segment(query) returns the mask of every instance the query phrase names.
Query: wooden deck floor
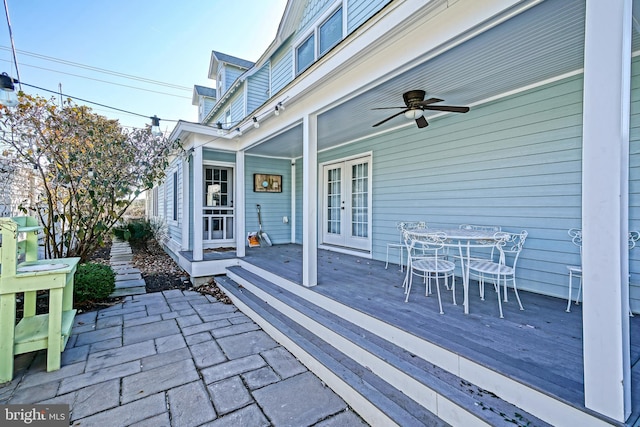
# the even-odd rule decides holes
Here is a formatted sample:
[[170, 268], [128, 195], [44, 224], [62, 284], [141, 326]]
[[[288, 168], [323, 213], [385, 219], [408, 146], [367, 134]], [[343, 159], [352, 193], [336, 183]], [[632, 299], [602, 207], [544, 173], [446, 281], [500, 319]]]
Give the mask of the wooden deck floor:
[[[414, 285], [409, 302], [405, 304], [402, 283], [404, 275], [395, 264], [386, 269], [383, 262], [322, 250], [318, 251], [318, 284], [312, 290], [405, 330], [491, 368], [521, 382], [580, 407], [584, 407], [582, 347], [582, 315], [581, 306], [572, 305], [572, 313], [565, 313], [566, 300], [523, 291], [519, 293], [525, 310], [521, 312], [511, 290], [508, 303], [503, 303], [504, 319], [499, 319], [497, 298], [492, 289], [487, 288], [485, 301], [480, 301], [477, 285], [472, 281], [470, 288], [470, 315], [463, 314], [461, 283], [456, 290], [458, 305], [453, 305], [452, 294], [441, 287], [445, 315], [439, 314], [436, 294], [426, 297], [424, 284]], [[271, 247], [248, 248], [244, 260], [297, 283], [302, 283], [302, 247], [298, 245], [276, 245]], [[631, 317], [631, 358], [633, 369], [633, 394], [633, 414], [628, 420], [636, 420], [640, 411], [640, 363], [640, 316]]]

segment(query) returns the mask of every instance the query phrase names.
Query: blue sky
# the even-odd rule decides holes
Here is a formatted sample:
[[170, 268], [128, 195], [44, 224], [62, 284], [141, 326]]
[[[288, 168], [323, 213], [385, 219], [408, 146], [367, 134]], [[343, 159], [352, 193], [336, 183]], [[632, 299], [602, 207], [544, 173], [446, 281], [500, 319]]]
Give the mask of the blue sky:
[[[197, 108], [191, 105], [193, 84], [214, 87], [214, 81], [207, 78], [211, 51], [215, 50], [255, 62], [273, 40], [284, 11], [286, 0], [159, 0], [7, 0], [20, 73], [20, 81], [56, 92], [62, 84], [62, 93], [146, 116], [156, 115], [162, 119], [161, 128], [170, 131], [176, 123], [168, 120], [197, 120]], [[15, 78], [6, 16], [2, 7], [0, 26], [0, 72], [7, 72]], [[97, 113], [120, 121], [123, 125], [141, 127], [150, 122], [146, 117], [138, 117], [87, 103]], [[176, 88], [95, 71], [74, 64], [106, 70], [183, 87]], [[54, 94], [23, 86], [25, 92], [51, 98]]]

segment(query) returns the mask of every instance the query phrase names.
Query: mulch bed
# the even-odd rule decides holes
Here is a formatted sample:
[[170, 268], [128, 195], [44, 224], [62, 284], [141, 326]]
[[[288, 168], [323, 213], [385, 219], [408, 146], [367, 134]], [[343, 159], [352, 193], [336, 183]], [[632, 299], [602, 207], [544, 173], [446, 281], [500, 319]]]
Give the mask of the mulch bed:
[[[189, 275], [180, 267], [176, 263], [162, 248], [155, 240], [151, 239], [145, 243], [130, 243], [133, 255], [133, 264], [135, 268], [139, 269], [145, 282], [147, 293], [160, 292], [175, 289], [190, 289], [205, 294], [211, 295], [221, 302], [231, 304], [230, 300], [218, 287], [213, 278], [206, 283], [193, 289], [189, 279]], [[109, 263], [111, 244], [108, 243], [91, 257], [90, 261], [94, 262]], [[121, 299], [114, 301], [93, 302], [95, 310], [101, 308], [106, 304], [119, 303]], [[82, 307], [86, 311], [91, 310], [91, 307]]]

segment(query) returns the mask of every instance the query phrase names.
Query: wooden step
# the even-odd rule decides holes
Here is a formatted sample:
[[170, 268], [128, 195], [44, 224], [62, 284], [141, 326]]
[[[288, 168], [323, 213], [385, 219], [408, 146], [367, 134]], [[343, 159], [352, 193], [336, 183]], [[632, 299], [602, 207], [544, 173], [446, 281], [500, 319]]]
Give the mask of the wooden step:
[[[272, 326], [288, 337], [308, 355], [337, 377], [362, 399], [368, 401], [398, 425], [437, 425], [442, 422], [457, 425], [528, 425], [546, 425], [545, 423], [494, 395], [447, 372], [366, 330], [240, 267], [230, 267], [227, 279], [216, 278], [220, 286], [232, 297], [245, 304]], [[357, 404], [350, 402], [348, 394], [343, 398], [362, 414]]]

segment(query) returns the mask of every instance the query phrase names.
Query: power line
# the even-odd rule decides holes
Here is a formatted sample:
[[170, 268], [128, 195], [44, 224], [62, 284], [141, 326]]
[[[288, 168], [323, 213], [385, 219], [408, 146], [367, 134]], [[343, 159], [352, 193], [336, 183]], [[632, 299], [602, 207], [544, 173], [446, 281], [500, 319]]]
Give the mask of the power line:
[[[76, 74], [64, 72], [56, 70], [23, 63], [20, 65], [24, 66], [62, 74], [86, 79], [100, 82], [113, 85], [154, 93], [185, 99], [191, 99], [191, 97], [188, 97], [149, 89], [128, 85], [117, 83], [99, 79], [89, 77]], [[7, 62], [12, 62], [5, 59], [0, 59], [0, 61]]]
[[20, 75], [18, 65], [15, 46], [12, 29], [10, 21], [8, 6], [7, 2], [8, 1], [4, 0], [4, 6], [7, 24], [11, 45], [11, 50], [13, 57], [13, 61], [15, 65], [16, 73], [18, 80], [20, 79]]
[[[54, 91], [33, 85], [22, 82], [21, 84], [29, 87], [63, 96], [69, 98], [75, 99], [84, 102], [96, 105], [113, 110], [118, 111], [132, 115], [147, 118], [151, 118], [151, 116], [133, 112], [119, 108], [96, 102], [88, 100], [74, 96], [62, 93], [58, 91]], [[176, 122], [179, 120], [165, 119], [160, 120]]]
[[[63, 64], [86, 69], [129, 79], [136, 80], [157, 85], [168, 87], [181, 90], [187, 90], [191, 92], [192, 88], [175, 84], [160, 81], [114, 71], [88, 65], [48, 56], [36, 53], [19, 50], [15, 50], [20, 54]], [[11, 49], [5, 46], [0, 46], [0, 50], [9, 50]]]

